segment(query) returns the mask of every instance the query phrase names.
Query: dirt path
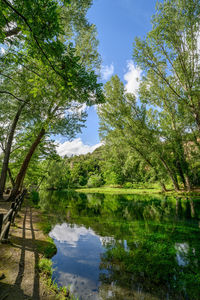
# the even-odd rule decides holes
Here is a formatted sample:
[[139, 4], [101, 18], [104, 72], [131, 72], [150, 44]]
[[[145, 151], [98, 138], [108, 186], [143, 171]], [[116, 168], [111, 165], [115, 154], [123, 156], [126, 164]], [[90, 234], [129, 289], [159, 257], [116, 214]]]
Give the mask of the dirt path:
[[38, 270], [38, 264], [41, 253], [40, 254], [38, 249], [49, 245], [44, 235], [37, 227], [37, 223], [39, 220], [38, 211], [28, 206], [23, 208], [19, 215], [15, 220], [15, 226], [11, 226], [10, 237], [10, 244], [0, 244], [0, 300], [17, 300], [26, 299], [41, 300], [56, 299], [56, 296], [54, 292], [49, 290], [44, 284], [40, 277], [40, 274]]

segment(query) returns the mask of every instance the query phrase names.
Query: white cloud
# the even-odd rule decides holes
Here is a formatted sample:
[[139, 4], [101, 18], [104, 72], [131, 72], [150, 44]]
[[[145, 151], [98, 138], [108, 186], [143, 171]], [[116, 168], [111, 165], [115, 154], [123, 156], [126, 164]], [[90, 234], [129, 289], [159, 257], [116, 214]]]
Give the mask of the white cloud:
[[125, 88], [128, 93], [135, 93], [133, 94], [137, 95], [137, 90], [138, 90], [141, 78], [141, 73], [143, 72], [139, 68], [134, 66], [133, 61], [131, 61], [131, 60], [127, 62], [127, 69], [128, 69], [127, 73], [124, 74], [124, 79], [127, 83], [126, 82]]
[[113, 62], [110, 66], [106, 65], [107, 66], [102, 66], [101, 71], [102, 78], [103, 80], [107, 80], [113, 75], [114, 71], [114, 67]]
[[[77, 297], [81, 295], [86, 299], [92, 299], [96, 300], [99, 299], [98, 295], [98, 291], [95, 280], [91, 280], [94, 278], [87, 278], [87, 271], [85, 275], [81, 276], [80, 274], [76, 274], [72, 271], [68, 273], [67, 274], [66, 269], [64, 272], [59, 270], [59, 272], [57, 272], [56, 277], [58, 276], [58, 280], [61, 285], [65, 286], [69, 286], [70, 291]], [[89, 264], [89, 260], [88, 258], [86, 262], [88, 266]], [[99, 269], [97, 265], [95, 269], [95, 271]], [[98, 263], [99, 265], [99, 261], [97, 259], [96, 264]]]
[[96, 236], [96, 235], [92, 229], [87, 229], [84, 227], [83, 226], [79, 227], [76, 225], [75, 224], [72, 228], [70, 224], [64, 223], [60, 225], [56, 225], [53, 229], [49, 234], [50, 237], [62, 243], [66, 242], [67, 243], [74, 247], [76, 247], [77, 244], [81, 237], [82, 236], [88, 236], [88, 234]]
[[90, 152], [90, 153], [94, 151], [94, 150], [102, 145], [103, 144], [99, 143], [95, 145], [91, 146], [83, 144], [82, 140], [79, 138], [78, 138], [74, 140], [70, 142], [71, 141], [67, 141], [61, 144], [60, 142], [58, 146], [57, 147], [57, 151], [60, 156], [64, 156], [65, 155], [69, 156], [74, 155], [86, 154], [86, 153]]

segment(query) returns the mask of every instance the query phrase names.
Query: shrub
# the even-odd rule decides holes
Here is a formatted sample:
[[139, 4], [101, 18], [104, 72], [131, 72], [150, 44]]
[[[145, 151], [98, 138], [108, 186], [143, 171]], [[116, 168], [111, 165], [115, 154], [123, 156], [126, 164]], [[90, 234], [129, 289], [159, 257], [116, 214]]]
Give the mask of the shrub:
[[100, 187], [103, 183], [101, 176], [102, 175], [100, 175], [94, 174], [96, 175], [91, 175], [88, 181], [87, 186], [90, 187]]
[[127, 189], [132, 188], [133, 188], [133, 184], [131, 182], [127, 182], [122, 186]]

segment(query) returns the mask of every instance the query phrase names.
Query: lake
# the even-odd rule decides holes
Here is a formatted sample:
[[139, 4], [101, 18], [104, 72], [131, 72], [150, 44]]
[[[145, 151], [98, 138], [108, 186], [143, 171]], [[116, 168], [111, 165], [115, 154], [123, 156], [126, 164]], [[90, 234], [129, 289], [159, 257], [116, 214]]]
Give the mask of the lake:
[[48, 192], [40, 191], [40, 206], [51, 214], [52, 231], [48, 234], [53, 238], [57, 248], [57, 254], [52, 258], [54, 271], [53, 278], [58, 285], [69, 286], [74, 295], [82, 300], [119, 299], [123, 300], [140, 299], [146, 300], [175, 299], [190, 299], [195, 300], [200, 299], [200, 198], [185, 197], [137, 195], [123, 195], [83, 194], [63, 192]]

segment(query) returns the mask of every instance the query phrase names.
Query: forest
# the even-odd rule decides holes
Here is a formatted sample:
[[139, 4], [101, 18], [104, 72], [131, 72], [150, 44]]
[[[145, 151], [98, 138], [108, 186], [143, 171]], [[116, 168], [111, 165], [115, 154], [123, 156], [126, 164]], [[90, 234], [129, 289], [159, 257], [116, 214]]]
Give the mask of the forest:
[[[101, 59], [98, 53], [97, 28], [87, 20], [87, 12], [92, 4], [91, 0], [82, 1], [74, 0], [68, 1], [46, 0], [24, 1], [16, 0], [12, 2], [0, 0], [0, 44], [1, 48], [0, 59], [0, 136], [1, 158], [0, 195], [1, 199], [6, 188], [12, 189], [10, 199], [14, 199], [18, 191], [24, 187], [35, 189], [43, 188], [54, 189], [64, 189], [82, 187], [117, 186], [129, 188], [140, 186], [150, 186], [156, 184], [166, 191], [168, 187], [177, 191], [192, 191], [200, 187], [200, 99], [199, 92], [200, 46], [199, 18], [200, 8], [199, 1], [188, 0], [165, 1], [157, 5], [156, 12], [152, 18], [152, 28], [144, 38], [136, 37], [133, 45], [132, 56], [134, 62], [142, 71], [142, 77], [137, 94], [127, 93], [124, 84], [116, 74], [103, 86], [100, 82], [99, 74]], [[102, 146], [90, 154], [68, 157], [61, 157], [56, 153], [55, 136], [60, 135], [70, 140], [74, 138], [84, 125], [87, 117], [87, 110], [83, 110], [85, 106], [96, 105], [100, 122], [99, 130]]]

